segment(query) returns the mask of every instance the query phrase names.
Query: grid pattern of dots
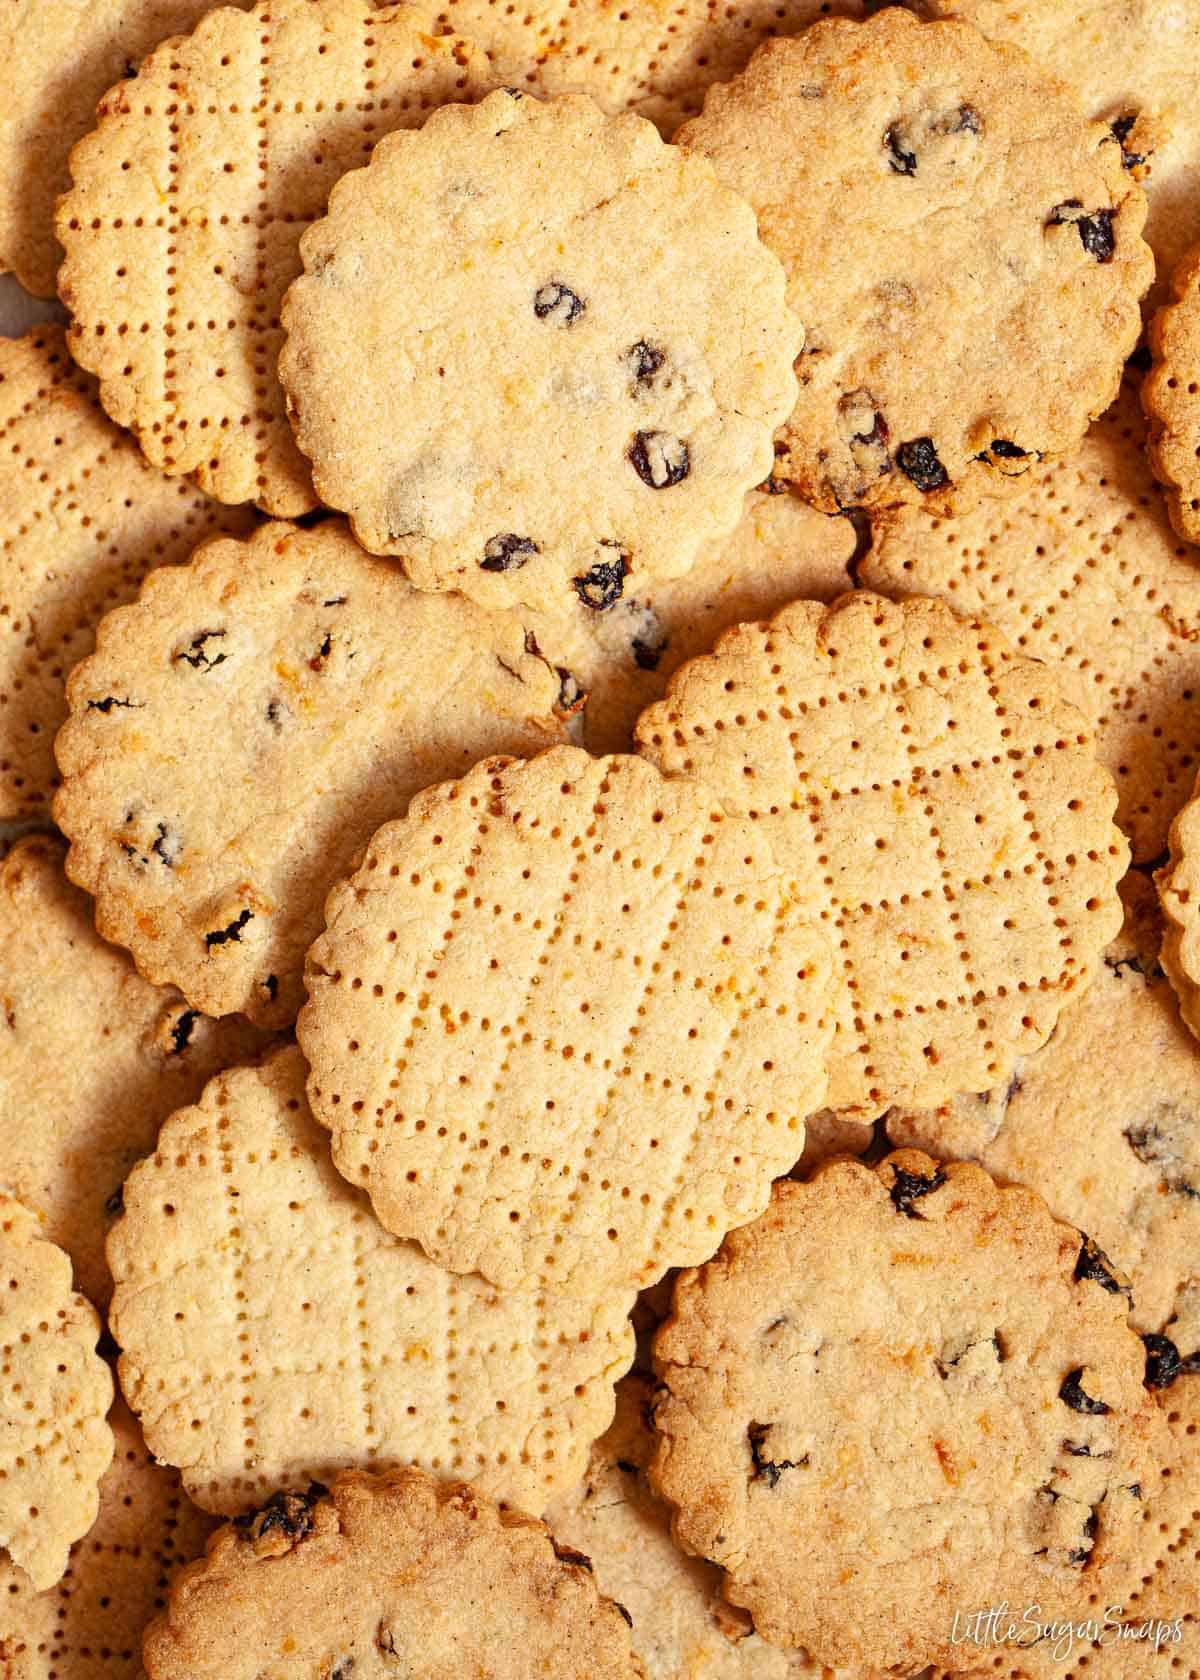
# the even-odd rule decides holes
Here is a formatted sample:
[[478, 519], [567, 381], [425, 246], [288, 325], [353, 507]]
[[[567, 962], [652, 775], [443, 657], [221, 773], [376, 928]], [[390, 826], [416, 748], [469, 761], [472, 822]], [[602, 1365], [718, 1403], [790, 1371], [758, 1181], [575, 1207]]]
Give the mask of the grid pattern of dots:
[[7, 511], [0, 542], [0, 819], [19, 819], [44, 812], [59, 781], [53, 755], [54, 734], [66, 715], [64, 680], [73, 665], [92, 651], [94, 623], [109, 608], [132, 598], [146, 573], [155, 565], [183, 560], [199, 542], [216, 533], [248, 530], [252, 516], [212, 501], [191, 483], [168, 479], [148, 465], [133, 441], [110, 422], [99, 404], [95, 383], [70, 362], [60, 327], [44, 325], [20, 340], [0, 339], [0, 503]]
[[71, 1264], [64, 1252], [39, 1237], [36, 1218], [9, 1197], [0, 1195], [0, 1470], [0, 1536], [10, 1559], [24, 1570], [39, 1590], [52, 1586], [62, 1574], [70, 1545], [89, 1528], [96, 1514], [98, 1484], [113, 1455], [113, 1436], [104, 1419], [113, 1393], [109, 1369], [95, 1352], [100, 1326], [94, 1308], [71, 1288]]
[[181, 1566], [199, 1556], [215, 1523], [183, 1496], [178, 1475], [155, 1464], [127, 1407], [118, 1399], [108, 1419], [115, 1438], [115, 1457], [100, 1486], [100, 1510], [93, 1528], [72, 1549], [66, 1573], [53, 1591], [38, 1595], [22, 1572], [0, 1561], [0, 1670], [8, 1680], [140, 1680], [143, 1630], [149, 1620], [165, 1608], [168, 1588]]
[[327, 931], [311, 949], [299, 1038], [314, 1070], [309, 1090], [318, 1118], [333, 1130], [335, 1162], [351, 1181], [366, 1187], [383, 1222], [457, 1271], [479, 1270], [506, 1289], [538, 1282], [582, 1294], [651, 1283], [669, 1267], [706, 1258], [728, 1230], [764, 1208], [772, 1180], [794, 1163], [804, 1144], [804, 1117], [820, 1105], [831, 1024], [823, 1012], [831, 976], [826, 942], [814, 931], [760, 834], [715, 812], [706, 791], [664, 779], [636, 757], [598, 759], [564, 746], [525, 764], [483, 763], [462, 780], [419, 795], [406, 822], [388, 825], [371, 842], [359, 872], [330, 896]]
[[72, 842], [68, 872], [97, 897], [97, 924], [105, 937], [128, 947], [148, 980], [176, 984], [193, 1005], [214, 1017], [238, 1010], [271, 1027], [289, 1023], [302, 1003], [302, 955], [321, 928], [325, 896], [381, 822], [401, 814], [414, 793], [492, 753], [534, 753], [560, 738], [557, 674], [527, 646], [523, 624], [513, 613], [487, 611], [456, 596], [421, 594], [387, 563], [364, 554], [340, 520], [307, 529], [276, 523], [262, 526], [248, 542], [209, 543], [187, 567], [158, 569], [136, 603], [109, 616], [97, 630], [97, 651], [71, 675], [71, 717], [56, 741], [64, 783], [55, 804], [56, 820]]
[[1093, 758], [1083, 715], [1061, 699], [1046, 668], [1015, 655], [1000, 635], [932, 600], [892, 604], [864, 590], [826, 608], [799, 602], [766, 624], [741, 626], [720, 639], [714, 654], [683, 666], [662, 701], [644, 712], [636, 730], [641, 749], [668, 774], [695, 774], [733, 811], [759, 824], [801, 879], [803, 901], [819, 908], [842, 972], [828, 1106], [881, 1112], [890, 1105], [932, 1106], [957, 1092], [989, 1089], [1048, 1037], [1064, 1003], [1086, 984], [1122, 917], [1116, 887], [1128, 852], [1111, 819], [1116, 792]]
[[1019, 651], [1055, 666], [1065, 691], [1095, 723], [1097, 756], [1118, 782], [1118, 821], [1130, 839], [1134, 862], [1154, 860], [1165, 850], [1169, 823], [1190, 792], [1200, 758], [1200, 568], [1197, 555], [1174, 536], [1144, 455], [1145, 429], [1135, 384], [1127, 383], [1114, 407], [1094, 425], [1075, 457], [1033, 467], [1007, 496], [986, 501], [956, 517], [939, 520], [913, 507], [879, 518], [872, 549], [859, 568], [860, 581], [888, 595], [932, 595], [995, 626]]
[[679, 0], [661, 7], [615, 0], [449, 0], [439, 15], [440, 24], [460, 31], [488, 52], [498, 79], [545, 96], [569, 91], [587, 93], [610, 111], [633, 110], [656, 123], [667, 140], [684, 119], [699, 112], [708, 85], [731, 78], [745, 66], [756, 47], [771, 36], [797, 33], [821, 16], [862, 17], [864, 0]]
[[421, 123], [429, 110], [448, 100], [472, 98], [484, 83], [483, 59], [454, 36], [435, 37], [426, 14], [404, 5], [373, 6], [370, 0], [262, 0], [248, 13], [218, 8], [188, 36], [167, 41], [101, 103], [97, 128], [72, 153], [73, 188], [60, 205], [58, 230], [67, 252], [59, 287], [75, 317], [70, 342], [77, 360], [100, 377], [102, 399], [112, 416], [135, 431], [149, 459], [168, 473], [194, 473], [200, 485], [225, 502], [255, 501], [272, 513], [295, 516], [316, 505], [308, 470], [292, 439], [276, 374], [280, 300], [300, 267], [298, 245], [305, 228], [322, 214], [331, 186], [346, 170], [364, 163], [381, 134]]
[[159, 1460], [181, 1466], [187, 1492], [205, 1509], [232, 1515], [257, 1505], [278, 1487], [302, 1487], [349, 1467], [381, 1470], [412, 1461], [535, 1511], [580, 1474], [590, 1442], [612, 1418], [613, 1383], [633, 1357], [628, 1298], [577, 1304], [539, 1293], [502, 1295], [479, 1279], [455, 1277], [379, 1227], [364, 1196], [338, 1177], [304, 1097], [305, 1065], [297, 1050], [286, 1047], [256, 1069], [235, 1070], [212, 1081], [198, 1106], [178, 1113], [163, 1128], [157, 1153], [137, 1168], [125, 1185], [125, 1213], [108, 1242], [116, 1283], [110, 1322], [121, 1346], [120, 1381]]

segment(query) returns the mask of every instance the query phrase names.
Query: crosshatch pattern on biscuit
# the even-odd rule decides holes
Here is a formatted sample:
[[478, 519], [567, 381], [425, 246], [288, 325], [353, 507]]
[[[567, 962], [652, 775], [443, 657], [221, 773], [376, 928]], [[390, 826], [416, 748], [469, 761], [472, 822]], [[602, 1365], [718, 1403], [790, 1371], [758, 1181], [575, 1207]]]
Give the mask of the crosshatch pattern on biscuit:
[[830, 607], [798, 602], [764, 624], [740, 626], [719, 639], [714, 654], [686, 664], [636, 727], [639, 746], [664, 772], [698, 777], [726, 807], [763, 829], [829, 932], [841, 974], [828, 1106], [880, 1113], [895, 1102], [929, 1107], [955, 1092], [987, 1089], [1048, 1036], [1065, 1002], [1088, 983], [1121, 915], [1116, 886], [1129, 852], [1111, 819], [1116, 789], [1092, 756], [1092, 735], [1081, 713], [1061, 698], [1049, 670], [1015, 654], [999, 634], [928, 599], [895, 604], [862, 590]]
[[198, 1105], [168, 1120], [156, 1153], [134, 1171], [125, 1188], [125, 1212], [108, 1239], [116, 1287], [110, 1321], [121, 1347], [120, 1380], [158, 1458], [180, 1466], [187, 1491], [205, 1509], [232, 1515], [262, 1503], [277, 1487], [298, 1488], [351, 1467], [382, 1469], [413, 1461], [536, 1511], [581, 1473], [591, 1441], [612, 1418], [614, 1382], [632, 1360], [631, 1293], [576, 1303], [543, 1293], [501, 1293], [477, 1277], [456, 1277], [382, 1229], [363, 1195], [338, 1177], [304, 1096], [305, 1064], [294, 1046], [277, 1052], [257, 1069], [238, 1069], [211, 1082]]
[[247, 13], [218, 7], [189, 36], [168, 40], [101, 102], [96, 128], [71, 153], [73, 188], [60, 202], [57, 228], [67, 252], [58, 285], [74, 317], [70, 338], [73, 354], [101, 380], [101, 397], [113, 418], [134, 429], [149, 458], [167, 473], [193, 473], [204, 488], [226, 502], [255, 501], [271, 513], [293, 517], [317, 506], [308, 469], [293, 441], [276, 375], [282, 294], [300, 268], [299, 237], [323, 211], [331, 187], [344, 171], [366, 161], [379, 137], [398, 127], [417, 125], [443, 101], [474, 98], [486, 85], [486, 60], [455, 36], [435, 36], [432, 15], [402, 4], [377, 8], [367, 0], [263, 0]]
[[134, 596], [144, 576], [153, 566], [183, 560], [199, 542], [220, 532], [241, 533], [253, 523], [248, 511], [221, 506], [186, 481], [170, 480], [148, 465], [133, 440], [111, 423], [101, 408], [95, 382], [69, 361], [62, 328], [48, 324], [17, 340], [0, 340], [0, 504], [6, 511], [0, 550], [0, 818], [20, 819], [46, 812], [59, 779], [53, 756], [54, 734], [66, 715], [65, 680], [73, 665], [92, 651], [95, 623], [102, 613]]
[[368, 1190], [382, 1221], [458, 1272], [478, 1268], [503, 1288], [542, 1283], [582, 1295], [650, 1283], [670, 1266], [710, 1254], [725, 1230], [762, 1210], [772, 1181], [801, 1154], [805, 1115], [821, 1104], [831, 1023], [824, 1010], [831, 976], [828, 950], [761, 835], [719, 813], [705, 789], [666, 780], [636, 757], [595, 759], [565, 746], [526, 763], [483, 762], [466, 778], [419, 795], [406, 822], [386, 826], [369, 844], [361, 869], [329, 897], [326, 931], [310, 951], [298, 1036], [313, 1069], [309, 1091], [317, 1117], [333, 1131], [334, 1157], [345, 1176]]

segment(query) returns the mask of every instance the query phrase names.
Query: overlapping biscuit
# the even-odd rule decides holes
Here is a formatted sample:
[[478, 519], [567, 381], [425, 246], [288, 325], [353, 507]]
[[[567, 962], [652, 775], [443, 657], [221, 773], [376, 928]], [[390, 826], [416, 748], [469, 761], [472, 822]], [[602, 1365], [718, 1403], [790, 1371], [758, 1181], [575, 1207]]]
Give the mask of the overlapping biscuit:
[[108, 1249], [116, 1285], [110, 1317], [121, 1352], [119, 1379], [158, 1460], [179, 1466], [187, 1493], [206, 1509], [232, 1515], [261, 1503], [275, 1488], [297, 1489], [349, 1467], [383, 1469], [414, 1461], [445, 1475], [468, 1476], [487, 1492], [535, 1511], [580, 1475], [590, 1443], [612, 1419], [613, 1383], [632, 1361], [631, 1294], [575, 1303], [544, 1293], [500, 1293], [477, 1277], [455, 1277], [382, 1229], [363, 1195], [339, 1178], [304, 1096], [304, 1059], [289, 1046], [254, 1069], [233, 1070], [210, 1082], [198, 1104], [169, 1118], [154, 1153], [132, 1173]]
[[132, 598], [150, 567], [184, 559], [199, 542], [219, 532], [240, 533], [251, 528], [251, 514], [215, 503], [189, 483], [169, 480], [149, 466], [132, 440], [110, 422], [100, 406], [94, 382], [69, 361], [61, 327], [46, 324], [15, 340], [0, 338], [0, 504], [6, 509], [0, 538], [0, 770], [0, 819], [44, 813], [58, 781], [52, 750], [55, 732], [66, 714], [64, 680], [73, 665], [92, 651], [95, 621], [109, 608]]
[[630, 1631], [619, 1607], [599, 1593], [583, 1559], [556, 1550], [544, 1523], [497, 1506], [463, 1483], [441, 1483], [412, 1468], [381, 1477], [350, 1472], [303, 1495], [281, 1496], [243, 1524], [223, 1528], [210, 1542], [207, 1556], [175, 1582], [166, 1613], [148, 1632], [144, 1651], [148, 1680], [255, 1680], [267, 1670], [303, 1680], [390, 1680], [398, 1673], [419, 1672], [424, 1680], [458, 1680], [467, 1673], [517, 1680], [538, 1672], [568, 1680], [640, 1680], [641, 1671], [630, 1650]]
[[946, 520], [917, 508], [896, 509], [873, 520], [873, 545], [858, 567], [861, 582], [888, 595], [932, 594], [995, 625], [1019, 651], [1053, 666], [1064, 691], [1095, 724], [1097, 756], [1115, 778], [1119, 796], [1117, 820], [1130, 839], [1134, 861], [1149, 861], [1163, 854], [1171, 818], [1190, 793], [1200, 756], [1200, 552], [1181, 544], [1171, 527], [1144, 454], [1145, 430], [1135, 385], [1127, 382], [1113, 407], [1093, 427], [1074, 457], [1031, 467], [1007, 497], [987, 499]]
[[[886, 1127], [893, 1144], [917, 1147], [939, 1157], [977, 1160], [993, 1177], [1037, 1191], [1056, 1216], [1086, 1231], [1098, 1246], [1095, 1273], [1128, 1290], [1131, 1322], [1141, 1333], [1163, 1333], [1200, 1293], [1200, 1047], [1181, 1022], [1172, 989], [1158, 964], [1158, 937], [1148, 944], [1137, 928], [1148, 883], [1134, 872], [1138, 902], [1130, 907], [1122, 935], [1111, 944], [1092, 988], [1065, 1010], [1049, 1043], [1017, 1064], [1008, 1082], [980, 1096], [959, 1096], [936, 1110], [891, 1110]], [[1200, 1356], [1200, 1320], [1191, 1331], [1196, 1345], [1183, 1344], [1181, 1354]], [[1098, 1045], [1115, 1049], [1098, 1058]]]
[[873, 1169], [846, 1160], [820, 1169], [808, 1183], [778, 1184], [766, 1216], [728, 1238], [718, 1258], [677, 1283], [674, 1314], [655, 1339], [655, 1364], [665, 1390], [654, 1406], [658, 1444], [650, 1476], [675, 1508], [675, 1538], [726, 1568], [726, 1591], [774, 1644], [805, 1647], [827, 1661], [913, 1673], [927, 1661], [956, 1662], [955, 1610], [1038, 1603], [1049, 1617], [1080, 1616], [1093, 1593], [1118, 1595], [1134, 1583], [1149, 1555], [1141, 1543], [1141, 1511], [1162, 1444], [1158, 1414], [1143, 1385], [1143, 1346], [1125, 1321], [1125, 1302], [1079, 1266], [1088, 1251], [1077, 1231], [1053, 1220], [1041, 1199], [1025, 1189], [999, 1190], [984, 1171], [967, 1163], [942, 1166], [917, 1151], [900, 1151]]
[[828, 1106], [871, 1117], [898, 1103], [926, 1108], [963, 1091], [988, 1090], [1048, 1037], [1063, 1006], [1087, 985], [1121, 919], [1116, 888], [1128, 851], [1112, 820], [1116, 789], [1092, 756], [1091, 731], [1046, 667], [1017, 655], [998, 632], [924, 597], [895, 604], [863, 590], [828, 607], [800, 601], [765, 622], [727, 631], [710, 656], [691, 661], [672, 677], [666, 698], [646, 710], [636, 727], [639, 746], [664, 772], [697, 777], [727, 809], [763, 830], [831, 937], [840, 974]]
[[1177, 994], [1181, 1015], [1195, 1036], [1200, 1037], [1200, 777], [1196, 789], [1174, 819], [1170, 832], [1169, 859], [1156, 876], [1164, 922], [1161, 962]]
[[1020, 47], [1075, 88], [1087, 115], [1107, 124], [1122, 150], [1123, 165], [1145, 186], [1149, 208], [1145, 236], [1155, 255], [1157, 274], [1148, 303], [1157, 302], [1177, 261], [1200, 235], [1197, 195], [1200, 190], [1200, 129], [1194, 96], [1195, 79], [1200, 72], [1200, 18], [1192, 7], [1171, 0], [966, 0], [908, 0], [923, 17], [960, 17], [993, 39]]
[[852, 563], [858, 536], [849, 521], [819, 514], [784, 486], [751, 491], [733, 535], [708, 544], [694, 566], [680, 578], [658, 581], [622, 598], [608, 611], [597, 615], [579, 603], [562, 619], [537, 614], [531, 621], [540, 648], [563, 669], [567, 703], [578, 705], [585, 745], [596, 754], [630, 750], [637, 714], [665, 691], [668, 679], [685, 660], [707, 650], [721, 632], [736, 623], [769, 615], [789, 601], [800, 598], [830, 601], [853, 586]]
[[760, 1213], [773, 1179], [793, 1165], [804, 1144], [804, 1119], [824, 1098], [831, 957], [792, 878], [749, 824], [724, 817], [705, 788], [666, 779], [637, 757], [595, 758], [565, 746], [527, 762], [494, 760], [415, 799], [406, 821], [387, 825], [371, 840], [359, 870], [329, 896], [326, 929], [310, 952], [298, 1037], [313, 1069], [308, 1092], [318, 1119], [332, 1130], [334, 1159], [346, 1178], [367, 1190], [382, 1221], [456, 1271], [479, 1270], [503, 1289], [545, 1285], [584, 1297], [653, 1283], [668, 1267], [708, 1256], [727, 1229]]
[[100, 1484], [98, 1516], [87, 1536], [73, 1547], [66, 1572], [54, 1591], [37, 1593], [27, 1576], [11, 1565], [0, 1563], [0, 1670], [8, 1680], [140, 1680], [143, 1630], [154, 1615], [165, 1608], [167, 1587], [180, 1568], [200, 1555], [214, 1523], [182, 1494], [177, 1473], [156, 1465], [127, 1406], [119, 1398], [108, 1416], [116, 1444], [113, 1461]]
[[1165, 487], [1172, 523], [1185, 541], [1200, 542], [1200, 246], [1183, 258], [1172, 278], [1173, 295], [1153, 316], [1148, 334], [1154, 362], [1142, 385], [1142, 397], [1150, 427], [1148, 454], [1155, 472]]
[[207, 13], [190, 35], [163, 40], [132, 78], [120, 82], [101, 100], [96, 127], [71, 152], [72, 187], [59, 202], [57, 230], [66, 252], [58, 287], [73, 316], [70, 345], [77, 360], [100, 379], [102, 401], [115, 420], [133, 429], [149, 459], [168, 474], [189, 474], [224, 502], [254, 501], [273, 514], [294, 517], [317, 505], [308, 469], [293, 442], [276, 376], [280, 300], [300, 266], [299, 244], [304, 228], [322, 213], [335, 180], [367, 159], [378, 138], [396, 128], [419, 125], [430, 110], [448, 100], [475, 98], [487, 84], [486, 60], [466, 41], [437, 33], [431, 13], [405, 5], [374, 6], [370, 0], [261, 0], [247, 12], [223, 5]]
[[37, 1218], [8, 1195], [0, 1194], [0, 1481], [0, 1553], [27, 1575], [38, 1592], [54, 1586], [66, 1569], [70, 1546], [91, 1528], [98, 1509], [98, 1485], [113, 1456], [113, 1433], [104, 1419], [114, 1394], [111, 1373], [95, 1349], [101, 1326], [93, 1305], [73, 1290], [69, 1256], [40, 1235]]
[[599, 614], [657, 578], [679, 576], [693, 563], [706, 536], [717, 540], [735, 527], [745, 494], [772, 470], [772, 434], [795, 400], [791, 363], [802, 337], [784, 302], [783, 267], [760, 242], [751, 208], [718, 182], [710, 164], [665, 145], [650, 124], [634, 116], [608, 117], [586, 97], [539, 100], [510, 89], [435, 113], [418, 133], [390, 135], [331, 195], [328, 214], [301, 242], [305, 272], [287, 292], [280, 371], [297, 437], [324, 501], [346, 512], [366, 548], [399, 558], [419, 588], [460, 590], [489, 605], [523, 603], [557, 614], [577, 605]]
[[753, 203], [763, 240], [785, 263], [789, 301], [804, 325], [799, 401], [779, 439], [775, 471], [823, 509], [917, 503], [942, 510], [965, 505], [1036, 455], [1070, 452], [1117, 393], [1122, 365], [1141, 333], [1139, 302], [1153, 275], [1153, 258], [1141, 238], [1146, 202], [1107, 126], [1087, 122], [1072, 92], [1025, 56], [957, 22], [923, 23], [892, 6], [865, 23], [826, 19], [796, 38], [766, 42], [735, 81], [710, 88], [702, 114], [679, 130], [679, 145], [712, 159], [722, 179]]
[[91, 903], [63, 874], [64, 846], [55, 836], [23, 838], [0, 866], [0, 1182], [37, 1216], [42, 1232], [71, 1256], [77, 1288], [100, 1308], [106, 1307], [112, 1286], [104, 1253], [105, 1236], [120, 1207], [121, 1185], [130, 1168], [154, 1145], [159, 1124], [171, 1110], [197, 1098], [207, 1079], [227, 1063], [252, 1057], [265, 1040], [239, 1016], [216, 1022], [189, 1008], [177, 991], [155, 988], [140, 978], [124, 953], [104, 943], [94, 931]]
[[561, 737], [558, 674], [528, 648], [522, 622], [453, 597], [419, 594], [390, 566], [363, 553], [340, 521], [306, 528], [271, 523], [246, 541], [206, 544], [186, 567], [159, 570], [148, 579], [138, 602], [107, 617], [97, 631], [97, 652], [74, 670], [68, 690], [72, 715], [56, 741], [64, 782], [55, 802], [56, 819], [72, 843], [67, 866], [73, 880], [95, 894], [100, 932], [128, 948], [147, 979], [177, 985], [194, 1007], [216, 1015], [239, 1010], [265, 1025], [285, 1025], [300, 1007], [302, 954], [320, 929], [324, 896], [382, 820], [402, 814], [413, 792], [496, 751], [532, 751]]

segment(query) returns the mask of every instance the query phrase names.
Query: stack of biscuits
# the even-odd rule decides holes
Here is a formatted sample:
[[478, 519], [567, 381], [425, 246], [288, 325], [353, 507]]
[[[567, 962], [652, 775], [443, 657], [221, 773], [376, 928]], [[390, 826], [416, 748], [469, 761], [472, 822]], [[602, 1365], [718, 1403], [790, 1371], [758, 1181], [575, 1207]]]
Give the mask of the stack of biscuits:
[[36, 322], [0, 351], [0, 1680], [1200, 1680], [1200, 9], [1184, 0], [677, 0], [445, 0], [254, 0], [1, 0], [0, 319]]

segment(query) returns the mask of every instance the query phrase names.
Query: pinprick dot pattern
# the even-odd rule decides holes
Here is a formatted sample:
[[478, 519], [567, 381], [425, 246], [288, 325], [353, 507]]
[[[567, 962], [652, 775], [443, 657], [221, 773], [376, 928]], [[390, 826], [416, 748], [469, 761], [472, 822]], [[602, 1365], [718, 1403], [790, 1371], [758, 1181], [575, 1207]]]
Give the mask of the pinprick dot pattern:
[[157, 1152], [136, 1169], [125, 1186], [125, 1213], [108, 1240], [116, 1284], [110, 1321], [121, 1347], [120, 1382], [158, 1459], [180, 1466], [188, 1494], [205, 1509], [230, 1515], [254, 1507], [279, 1487], [303, 1487], [349, 1466], [381, 1470], [410, 1461], [535, 1510], [579, 1475], [590, 1443], [612, 1418], [613, 1384], [633, 1356], [628, 1297], [578, 1304], [545, 1293], [501, 1294], [477, 1277], [455, 1277], [382, 1229], [363, 1194], [339, 1178], [304, 1096], [305, 1065], [298, 1051], [287, 1047], [256, 1068], [235, 1070], [210, 1082], [198, 1106], [180, 1111], [164, 1126]]
[[710, 1255], [728, 1228], [753, 1217], [804, 1146], [804, 1119], [824, 1098], [829, 953], [760, 834], [716, 810], [706, 790], [665, 780], [636, 757], [598, 759], [564, 746], [528, 763], [483, 762], [461, 781], [430, 789], [371, 840], [358, 872], [329, 896], [326, 930], [310, 952], [299, 1038], [313, 1069], [308, 1091], [318, 1118], [332, 1130], [335, 1162], [350, 1181], [366, 1188], [383, 1222], [456, 1271], [480, 1270], [502, 1288], [547, 1284], [584, 1296], [652, 1283], [665, 1269]]
[[1048, 1037], [1065, 1002], [1087, 984], [1122, 915], [1116, 889], [1129, 849], [1111, 820], [1117, 794], [1093, 756], [1090, 728], [1044, 667], [1017, 655], [999, 633], [926, 598], [894, 604], [864, 590], [833, 605], [795, 603], [766, 624], [744, 625], [722, 636], [713, 655], [686, 664], [636, 727], [640, 748], [662, 771], [699, 778], [730, 811], [759, 825], [800, 880], [803, 901], [818, 908], [840, 971], [828, 1106], [879, 1113], [892, 1104], [929, 1107], [958, 1092], [989, 1089]]
[[143, 1630], [150, 1619], [165, 1608], [168, 1589], [182, 1566], [202, 1554], [214, 1521], [194, 1507], [182, 1492], [178, 1474], [156, 1465], [129, 1410], [119, 1398], [108, 1417], [116, 1445], [113, 1460], [101, 1483], [99, 1513], [88, 1535], [73, 1547], [65, 1575], [52, 1592], [37, 1594], [23, 1572], [0, 1562], [0, 1661], [7, 1680], [140, 1680]]
[[109, 1368], [95, 1351], [101, 1325], [92, 1305], [72, 1289], [70, 1261], [63, 1251], [39, 1237], [37, 1218], [8, 1196], [0, 1195], [0, 1547], [40, 1592], [54, 1585], [65, 1571], [70, 1545], [89, 1529], [97, 1512], [99, 1482], [113, 1455], [113, 1436], [105, 1418], [114, 1391]]
[[96, 896], [99, 931], [131, 950], [142, 973], [155, 983], [175, 983], [194, 1006], [214, 1016], [240, 1010], [266, 1026], [289, 1023], [300, 1006], [302, 955], [320, 929], [325, 894], [381, 822], [403, 812], [413, 792], [496, 751], [531, 752], [560, 738], [557, 673], [527, 646], [524, 625], [511, 613], [486, 611], [457, 597], [420, 595], [390, 565], [363, 554], [340, 521], [308, 529], [270, 523], [247, 541], [210, 543], [185, 567], [153, 573], [138, 602], [101, 622], [96, 653], [73, 672], [69, 692], [72, 715], [56, 743], [65, 782], [55, 804], [56, 819], [72, 841], [67, 870]]
[[474, 97], [486, 83], [483, 59], [457, 36], [435, 36], [432, 19], [414, 8], [355, 0], [262, 0], [248, 12], [219, 7], [189, 35], [169, 39], [101, 102], [96, 128], [71, 153], [73, 188], [60, 203], [57, 229], [67, 254], [58, 284], [74, 316], [70, 345], [77, 360], [100, 378], [103, 402], [114, 418], [135, 431], [148, 457], [168, 474], [188, 473], [221, 501], [255, 501], [272, 513], [295, 516], [317, 505], [307, 467], [292, 439], [276, 374], [282, 294], [299, 269], [299, 236], [323, 211], [330, 188], [343, 172], [365, 162], [379, 137], [399, 127], [418, 126], [437, 104]]
[[92, 651], [95, 620], [112, 607], [131, 599], [151, 567], [184, 559], [199, 542], [217, 533], [247, 531], [253, 521], [248, 511], [221, 506], [189, 483], [168, 479], [148, 465], [135, 443], [108, 420], [100, 405], [95, 382], [70, 362], [61, 328], [47, 324], [18, 340], [0, 339], [0, 504], [6, 511], [0, 538], [0, 821], [44, 813], [60, 780], [53, 757], [54, 734], [66, 714], [64, 682], [73, 665]]
[[1127, 381], [1116, 404], [1094, 425], [1074, 457], [1031, 467], [1005, 497], [989, 499], [952, 518], [937, 518], [910, 507], [879, 516], [872, 549], [860, 566], [860, 580], [887, 595], [932, 595], [995, 626], [1018, 651], [1055, 667], [1063, 690], [1094, 723], [1097, 756], [1118, 783], [1118, 822], [1130, 839], [1134, 862], [1155, 859], [1165, 850], [1169, 822], [1190, 793], [1200, 756], [1200, 553], [1182, 544], [1171, 529], [1144, 454], [1146, 430], [1135, 385]]

